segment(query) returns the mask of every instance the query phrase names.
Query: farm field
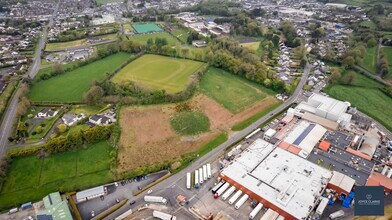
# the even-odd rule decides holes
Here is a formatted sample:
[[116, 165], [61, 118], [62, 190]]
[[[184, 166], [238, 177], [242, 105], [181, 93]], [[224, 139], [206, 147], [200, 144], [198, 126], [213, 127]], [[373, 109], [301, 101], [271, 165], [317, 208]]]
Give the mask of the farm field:
[[109, 173], [112, 147], [105, 142], [98, 143], [89, 145], [86, 149], [79, 150], [74, 152], [66, 152], [51, 155], [43, 159], [38, 159], [36, 155], [25, 157], [15, 158], [12, 163], [9, 173], [0, 193], [0, 209], [4, 209], [18, 206], [22, 203], [28, 201], [36, 201], [41, 199], [49, 193], [57, 191], [74, 191], [110, 182], [112, 178]]
[[352, 86], [342, 85], [338, 84], [330, 85], [325, 89], [329, 95], [340, 100], [350, 102], [352, 106], [356, 107], [361, 111], [365, 113], [378, 121], [386, 127], [387, 129], [392, 130], [392, 111], [385, 111], [385, 106], [389, 106], [392, 105], [392, 99], [378, 89], [384, 86], [375, 81], [364, 76], [360, 74], [356, 73], [356, 77], [354, 81]]
[[[230, 134], [232, 127], [239, 123], [250, 123], [261, 117], [260, 112], [266, 114], [280, 104], [273, 96], [272, 92], [260, 86], [225, 72], [221, 72], [217, 69], [212, 69], [214, 72], [209, 71], [203, 75], [201, 80], [200, 89], [191, 99], [185, 102], [190, 109], [189, 112], [178, 112], [179, 106], [184, 103], [159, 105], [123, 107], [120, 111], [120, 119], [121, 132], [119, 153], [118, 158], [119, 164], [118, 168], [120, 172], [130, 170], [140, 166], [144, 166], [159, 163], [177, 158], [189, 152], [202, 151], [204, 153], [212, 148], [208, 143], [224, 133]], [[204, 92], [202, 87], [207, 88], [215, 95], [221, 93], [230, 93], [218, 96], [218, 101]], [[224, 90], [212, 90], [223, 84], [237, 92], [231, 92]], [[182, 116], [179, 128], [172, 124], [172, 119], [178, 117], [178, 114]], [[231, 100], [239, 100], [247, 105], [246, 109], [237, 105]], [[227, 108], [221, 102], [227, 104], [237, 111], [234, 113]], [[195, 117], [194, 113], [202, 113], [208, 118], [208, 122], [203, 116]], [[185, 133], [177, 132], [187, 129], [192, 126], [195, 126]], [[191, 125], [189, 126], [183, 126], [185, 121]], [[246, 101], [242, 101], [241, 95], [245, 96]], [[203, 151], [202, 146], [208, 146]], [[197, 135], [189, 136], [189, 134], [199, 134]], [[192, 129], [197, 128], [197, 132]], [[257, 98], [250, 98], [256, 96]]]
[[125, 53], [116, 53], [118, 54], [111, 55], [107, 57], [89, 64], [46, 80], [41, 81], [33, 84], [30, 91], [29, 97], [31, 101], [36, 102], [82, 102], [83, 94], [88, 91], [93, 80], [100, 80], [104, 79], [106, 73], [112, 72], [132, 56], [132, 55]]
[[145, 45], [150, 38], [154, 40], [158, 37], [161, 38], [166, 38], [168, 42], [168, 44], [173, 46], [178, 45], [181, 43], [176, 39], [166, 32], [159, 32], [159, 33], [141, 34], [134, 35], [130, 36], [126, 36], [126, 38], [133, 41], [138, 42], [144, 45]]
[[111, 80], [118, 84], [125, 84], [131, 81], [135, 82], [150, 89], [159, 90], [165, 89], [164, 90], [169, 93], [174, 93], [182, 91], [187, 85], [190, 79], [190, 76], [196, 72], [200, 68], [204, 65], [204, 63], [183, 59], [179, 59], [156, 55], [145, 55], [130, 63], [118, 72]]
[[374, 73], [376, 72], [376, 62], [377, 56], [376, 54], [377, 50], [377, 46], [371, 48], [367, 48], [363, 59], [362, 66], [368, 70]]
[[389, 72], [387, 76], [386, 77], [386, 78], [391, 80], [392, 78], [392, 47], [382, 47], [382, 49], [384, 52], [387, 58], [387, 59], [389, 66]]
[[249, 82], [245, 80], [235, 76], [223, 70], [214, 68], [210, 68], [203, 76], [200, 82], [200, 90], [208, 96], [212, 98], [222, 105], [227, 109], [233, 113], [237, 113], [242, 111], [246, 108], [258, 101], [263, 99], [272, 94], [272, 92], [258, 85]]

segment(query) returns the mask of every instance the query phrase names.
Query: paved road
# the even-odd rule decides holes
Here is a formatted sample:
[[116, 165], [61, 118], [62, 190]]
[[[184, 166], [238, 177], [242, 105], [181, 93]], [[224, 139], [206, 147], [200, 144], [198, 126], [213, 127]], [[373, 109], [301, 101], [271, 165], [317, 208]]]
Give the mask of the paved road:
[[[208, 153], [204, 156], [200, 158], [178, 173], [171, 176], [167, 179], [158, 184], [151, 188], [153, 192], [161, 191], [165, 189], [169, 189], [177, 182], [186, 175], [187, 172], [191, 172], [197, 169], [202, 165], [210, 162], [217, 158], [222, 154], [224, 150], [244, 137], [251, 132], [256, 129], [262, 124], [268, 121], [283, 110], [288, 107], [292, 104], [297, 102], [301, 97], [302, 93], [302, 89], [308, 77], [311, 67], [309, 64], [305, 67], [304, 72], [298, 85], [295, 91], [292, 96], [288, 99], [284, 103], [274, 110], [269, 114], [261, 118], [243, 130], [235, 133], [225, 142]], [[131, 207], [125, 206], [120, 209], [104, 219], [113, 219], [126, 211]], [[143, 193], [138, 196], [134, 197], [134, 201], [141, 198], [147, 193]]]
[[355, 64], [354, 69], [361, 72], [370, 78], [371, 78], [385, 85], [392, 86], [392, 84], [388, 82], [383, 79], [378, 75], [375, 74], [360, 66], [356, 65]]
[[[4, 116], [4, 118], [0, 127], [0, 159], [4, 156], [8, 143], [8, 138], [11, 133], [12, 125], [16, 115], [20, 91], [18, 87], [17, 90], [12, 98], [9, 103], [9, 105]], [[40, 39], [37, 46], [35, 56], [33, 62], [28, 71], [27, 76], [30, 78], [34, 78], [38, 71], [40, 66], [41, 58], [41, 53], [44, 48], [47, 38], [48, 30], [53, 24], [54, 18], [57, 13], [59, 7], [60, 1], [59, 1], [56, 6], [51, 18], [49, 20], [48, 26], [44, 28]]]

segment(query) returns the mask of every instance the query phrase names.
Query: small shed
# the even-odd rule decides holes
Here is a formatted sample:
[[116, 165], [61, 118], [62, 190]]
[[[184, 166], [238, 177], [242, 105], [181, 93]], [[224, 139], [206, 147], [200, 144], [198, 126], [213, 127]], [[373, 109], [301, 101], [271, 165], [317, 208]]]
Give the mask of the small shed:
[[269, 141], [277, 132], [277, 131], [271, 128], [269, 128], [264, 134], [263, 138], [265, 139], [263, 140]]
[[324, 140], [320, 142], [319, 147], [321, 149], [327, 152], [331, 144], [327, 141]]

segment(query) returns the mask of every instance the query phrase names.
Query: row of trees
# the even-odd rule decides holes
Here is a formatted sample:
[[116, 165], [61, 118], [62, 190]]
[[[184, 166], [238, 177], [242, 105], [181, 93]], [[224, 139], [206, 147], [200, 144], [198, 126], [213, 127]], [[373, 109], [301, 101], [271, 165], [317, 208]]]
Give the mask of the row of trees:
[[284, 82], [280, 80], [275, 78], [265, 65], [263, 62], [261, 62], [259, 57], [248, 50], [242, 47], [236, 42], [225, 39], [214, 41], [211, 47], [211, 50], [206, 54], [206, 58], [212, 66], [224, 69], [234, 74], [242, 76], [250, 80], [264, 85], [269, 88], [277, 92], [284, 92]]
[[378, 59], [377, 68], [377, 72], [384, 78], [389, 72], [389, 66], [387, 57], [383, 49], [381, 48], [380, 47], [379, 61]]
[[301, 45], [301, 39], [298, 37], [296, 29], [294, 27], [291, 22], [287, 21], [285, 21], [280, 24], [280, 28], [286, 39], [285, 44], [290, 47], [296, 47]]

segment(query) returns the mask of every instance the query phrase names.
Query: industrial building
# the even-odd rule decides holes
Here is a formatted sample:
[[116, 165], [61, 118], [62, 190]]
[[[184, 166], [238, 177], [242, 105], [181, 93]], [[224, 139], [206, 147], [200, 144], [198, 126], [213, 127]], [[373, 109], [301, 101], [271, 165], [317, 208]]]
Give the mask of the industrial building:
[[[340, 126], [344, 127], [348, 127], [350, 123], [352, 115], [347, 113], [346, 112], [350, 106], [350, 103], [341, 101], [328, 97], [319, 94], [313, 93], [307, 100], [302, 102], [293, 109], [292, 107], [288, 110], [288, 114], [297, 116], [298, 117], [303, 117], [305, 116], [308, 120], [312, 120], [316, 121], [318, 117], [312, 117], [310, 114], [317, 116], [325, 119], [321, 121], [325, 127], [333, 127], [337, 126], [332, 122], [337, 122]], [[316, 122], [319, 123], [319, 121]]]
[[304, 219], [308, 217], [320, 198], [332, 176], [332, 172], [285, 150], [275, 146], [261, 139], [257, 139], [227, 166], [220, 172], [220, 177], [232, 186], [235, 186], [239, 193], [241, 191], [246, 195], [264, 204], [264, 206], [277, 212], [286, 219]]
[[317, 124], [312, 123], [302, 120], [290, 130], [285, 138], [277, 145], [280, 147], [291, 152], [300, 156], [306, 158], [322, 138], [327, 131], [327, 129]]
[[96, 198], [98, 197], [106, 194], [106, 187], [102, 186], [97, 186], [99, 187], [92, 188], [76, 193], [76, 202], [81, 202]]
[[69, 209], [67, 202], [62, 200], [59, 192], [55, 192], [50, 194], [43, 198], [44, 207], [45, 209], [37, 212], [37, 220], [72, 220], [73, 218]]

